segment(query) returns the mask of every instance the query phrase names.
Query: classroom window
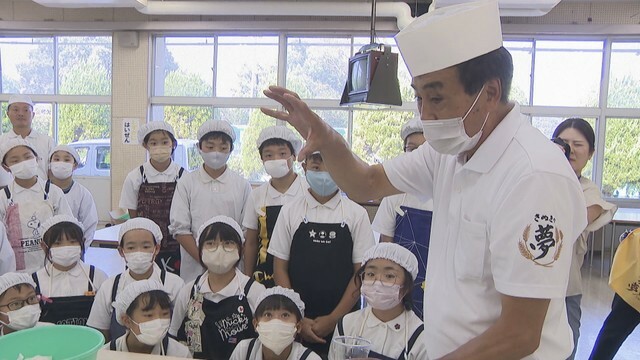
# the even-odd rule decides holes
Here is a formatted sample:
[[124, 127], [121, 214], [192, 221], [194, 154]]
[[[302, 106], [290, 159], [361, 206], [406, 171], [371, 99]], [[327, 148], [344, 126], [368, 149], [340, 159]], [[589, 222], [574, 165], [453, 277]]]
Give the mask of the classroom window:
[[69, 95], [111, 95], [111, 57], [112, 53], [111, 48], [111, 38], [106, 36], [89, 37], [77, 36], [65, 36], [58, 37], [59, 87], [59, 93]]
[[416, 116], [414, 112], [386, 111], [370, 111], [362, 110], [354, 112], [352, 150], [361, 158], [369, 164], [381, 163], [395, 157], [403, 152], [403, 143], [400, 133], [401, 126], [407, 121]]
[[605, 152], [602, 189], [604, 196], [621, 199], [632, 199], [636, 200], [640, 199], [640, 118], [606, 118]]
[[110, 146], [100, 146], [96, 147], [96, 168], [99, 170], [110, 170], [110, 160], [111, 151]]
[[532, 76], [531, 72], [531, 68], [533, 52], [533, 41], [505, 41], [504, 46], [510, 53], [512, 56], [514, 70], [510, 93], [509, 96], [510, 100], [517, 102], [522, 105], [530, 105], [531, 85], [531, 80]]
[[167, 37], [157, 36], [155, 40], [154, 73], [154, 79], [153, 96], [171, 96], [200, 97], [213, 96], [214, 75], [215, 37]]
[[608, 94], [608, 107], [617, 108], [640, 108], [640, 42], [612, 42], [611, 63]]

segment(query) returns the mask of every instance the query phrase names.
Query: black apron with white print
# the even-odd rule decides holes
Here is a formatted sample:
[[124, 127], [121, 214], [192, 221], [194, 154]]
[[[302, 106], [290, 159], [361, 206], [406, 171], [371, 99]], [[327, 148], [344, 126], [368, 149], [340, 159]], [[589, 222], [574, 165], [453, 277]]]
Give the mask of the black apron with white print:
[[259, 239], [258, 248], [258, 255], [256, 267], [253, 275], [254, 279], [262, 284], [267, 288], [275, 287], [275, 282], [273, 278], [273, 256], [267, 252], [270, 240], [279, 214], [282, 207], [280, 204], [276, 206], [266, 206], [264, 209], [265, 216], [261, 215], [258, 218], [258, 235]]

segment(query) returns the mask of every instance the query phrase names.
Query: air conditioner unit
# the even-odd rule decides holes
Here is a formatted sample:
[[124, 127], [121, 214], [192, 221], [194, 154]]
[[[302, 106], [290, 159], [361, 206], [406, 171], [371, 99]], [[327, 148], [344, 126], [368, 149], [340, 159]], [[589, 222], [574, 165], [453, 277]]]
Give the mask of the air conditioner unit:
[[[555, 7], [562, 0], [498, 0], [500, 15], [503, 17], [528, 17], [541, 16], [545, 15]], [[435, 8], [439, 8], [452, 5], [471, 2], [471, 0], [435, 0], [432, 4]]]
[[147, 0], [32, 0], [36, 3], [46, 7], [65, 8], [97, 8], [134, 7], [139, 8], [147, 6]]

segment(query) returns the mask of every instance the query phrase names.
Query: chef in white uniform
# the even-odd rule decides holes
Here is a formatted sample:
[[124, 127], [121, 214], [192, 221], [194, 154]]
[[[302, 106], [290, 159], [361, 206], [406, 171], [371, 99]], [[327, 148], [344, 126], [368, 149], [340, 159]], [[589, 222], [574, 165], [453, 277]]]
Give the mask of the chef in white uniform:
[[262, 109], [264, 113], [291, 123], [307, 140], [300, 157], [320, 149], [330, 172], [340, 187], [352, 198], [360, 201], [403, 192], [434, 199], [434, 213], [425, 286], [425, 336], [428, 359], [564, 359], [571, 353], [572, 339], [564, 303], [573, 243], [587, 224], [585, 201], [577, 179], [561, 152], [522, 115], [518, 105], [507, 100], [514, 67], [510, 54], [502, 45], [501, 27], [497, 1], [481, 1], [440, 8], [418, 18], [396, 36], [396, 41], [413, 78], [412, 82], [428, 145], [379, 165], [370, 166], [351, 153], [347, 143], [291, 91], [277, 87], [270, 87], [264, 94], [284, 105], [284, 111]]

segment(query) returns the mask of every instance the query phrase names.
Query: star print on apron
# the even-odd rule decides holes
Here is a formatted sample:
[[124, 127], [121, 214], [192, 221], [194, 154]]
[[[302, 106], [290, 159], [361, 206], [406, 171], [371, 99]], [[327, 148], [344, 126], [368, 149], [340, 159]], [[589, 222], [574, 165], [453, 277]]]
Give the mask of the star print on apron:
[[168, 227], [170, 222], [169, 215], [172, 201], [177, 182], [184, 172], [184, 168], [180, 168], [179, 172], [174, 182], [149, 183], [144, 173], [144, 167], [141, 165], [139, 169], [143, 180], [138, 192], [137, 213], [139, 217], [147, 218], [154, 221], [161, 229], [163, 236], [160, 250], [155, 261], [161, 269], [179, 275], [180, 271], [180, 244], [169, 234]]
[[[4, 188], [8, 201], [8, 205], [4, 221], [6, 226], [7, 236], [14, 251], [16, 262], [16, 270], [19, 272], [33, 273], [44, 266], [45, 254], [40, 245], [42, 235], [40, 232], [40, 227], [42, 223], [54, 215], [54, 209], [48, 200], [48, 195], [51, 181], [47, 181], [43, 193], [43, 198], [39, 201], [17, 203], [13, 201], [12, 194], [8, 187]], [[14, 182], [9, 186], [13, 187]]]

